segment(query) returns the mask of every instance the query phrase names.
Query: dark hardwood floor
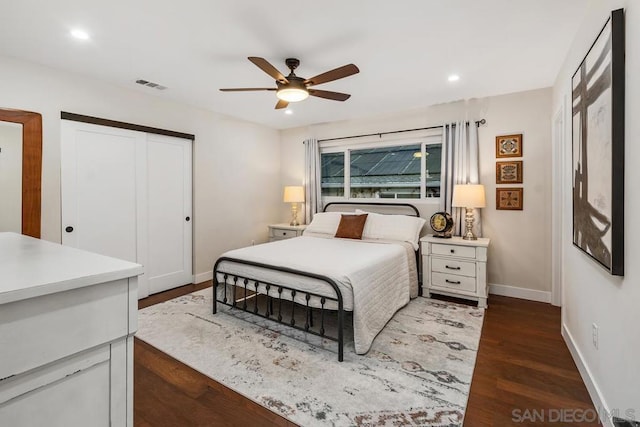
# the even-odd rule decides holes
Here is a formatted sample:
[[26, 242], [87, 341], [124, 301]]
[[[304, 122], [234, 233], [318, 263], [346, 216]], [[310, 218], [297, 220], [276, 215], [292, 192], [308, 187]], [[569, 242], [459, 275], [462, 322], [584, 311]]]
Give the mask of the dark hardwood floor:
[[[465, 426], [542, 425], [554, 420], [556, 425], [600, 425], [596, 422], [567, 422], [571, 420], [591, 419], [595, 411], [587, 391], [560, 333], [560, 309], [551, 305], [491, 295], [485, 319], [465, 419]], [[135, 338], [134, 357], [134, 414], [136, 426], [291, 426], [296, 425], [260, 406], [145, 343]], [[197, 285], [190, 285], [151, 296], [139, 301], [140, 308], [155, 304], [210, 286], [210, 281]]]
[[489, 308], [486, 312], [465, 419], [465, 426], [485, 426], [532, 425], [532, 417], [543, 414], [545, 422], [536, 424], [575, 425], [600, 425], [599, 422], [567, 422], [571, 420], [590, 420], [597, 419], [594, 406], [567, 347], [560, 333], [560, 308], [547, 304], [497, 296], [489, 296]]

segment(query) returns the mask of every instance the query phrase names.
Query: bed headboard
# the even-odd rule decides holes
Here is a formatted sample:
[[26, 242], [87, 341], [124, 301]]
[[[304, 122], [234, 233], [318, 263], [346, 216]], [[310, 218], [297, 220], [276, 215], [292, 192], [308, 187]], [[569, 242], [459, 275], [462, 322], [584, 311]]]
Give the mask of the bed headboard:
[[407, 203], [403, 203], [357, 202], [331, 202], [324, 206], [323, 212], [353, 212], [357, 209], [361, 209], [370, 212], [384, 214], [407, 215], [407, 216], [420, 217], [420, 214], [417, 208], [413, 205]]

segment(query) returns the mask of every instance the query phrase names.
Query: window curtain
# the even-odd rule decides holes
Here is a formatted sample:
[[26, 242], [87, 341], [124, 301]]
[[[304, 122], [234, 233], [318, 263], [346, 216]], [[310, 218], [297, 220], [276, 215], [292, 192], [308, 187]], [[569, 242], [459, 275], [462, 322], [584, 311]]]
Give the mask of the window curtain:
[[[441, 186], [440, 209], [450, 213], [454, 221], [454, 235], [460, 235], [464, 228], [464, 208], [452, 208], [453, 187], [458, 184], [479, 184], [478, 126], [472, 121], [468, 124], [463, 121], [443, 125], [441, 172], [442, 181]], [[477, 236], [482, 236], [480, 211], [474, 208], [474, 231]]]
[[322, 209], [321, 194], [321, 170], [319, 146], [317, 139], [308, 139], [304, 141], [305, 149], [305, 182], [304, 186], [305, 190], [305, 223], [309, 224], [313, 218], [313, 215]]

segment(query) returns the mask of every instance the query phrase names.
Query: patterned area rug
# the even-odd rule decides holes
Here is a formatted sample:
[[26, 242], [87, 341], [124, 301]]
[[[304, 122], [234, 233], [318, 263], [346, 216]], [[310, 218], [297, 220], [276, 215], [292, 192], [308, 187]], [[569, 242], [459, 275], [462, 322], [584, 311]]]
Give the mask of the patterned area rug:
[[138, 338], [301, 426], [453, 426], [462, 424], [483, 321], [483, 309], [418, 297], [397, 313], [375, 340], [371, 349], [366, 355], [355, 355], [352, 342], [345, 342], [344, 362], [337, 362], [337, 343], [324, 340], [254, 317], [251, 323], [242, 319], [243, 314], [224, 308], [212, 315], [212, 291], [208, 289], [140, 310]]

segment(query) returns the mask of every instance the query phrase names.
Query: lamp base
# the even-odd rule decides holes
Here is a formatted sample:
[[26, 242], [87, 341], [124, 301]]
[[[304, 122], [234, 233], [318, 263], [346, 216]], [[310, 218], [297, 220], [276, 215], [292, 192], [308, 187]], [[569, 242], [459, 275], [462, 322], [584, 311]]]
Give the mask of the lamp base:
[[292, 219], [290, 223], [290, 226], [296, 226], [300, 225], [297, 218], [297, 203], [292, 203]]
[[473, 208], [465, 208], [465, 233], [462, 238], [465, 240], [477, 240], [477, 236], [474, 235], [473, 230], [474, 215], [473, 214]]

